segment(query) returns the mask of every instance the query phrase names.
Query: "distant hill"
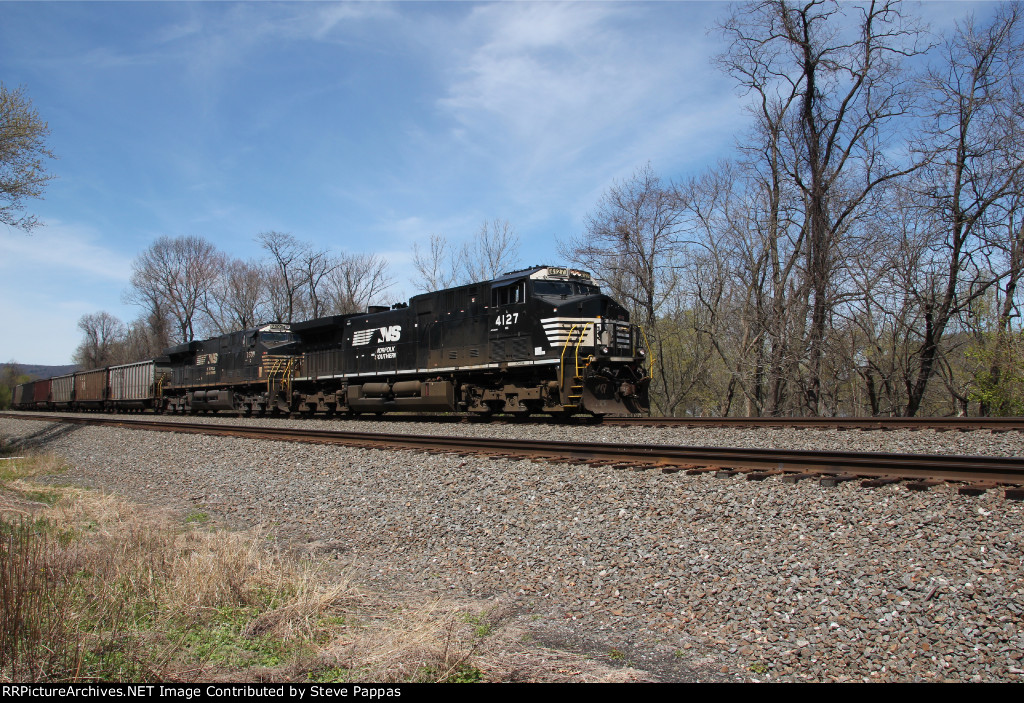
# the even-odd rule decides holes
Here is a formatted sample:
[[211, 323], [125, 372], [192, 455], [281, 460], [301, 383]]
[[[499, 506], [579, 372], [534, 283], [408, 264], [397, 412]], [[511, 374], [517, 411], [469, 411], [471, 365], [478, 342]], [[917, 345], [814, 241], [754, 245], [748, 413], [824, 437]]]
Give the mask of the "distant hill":
[[[79, 369], [78, 365], [67, 365], [53, 366], [16, 363], [19, 373], [29, 375], [36, 379], [44, 379], [73, 373]], [[0, 366], [0, 373], [11, 365], [6, 363]]]

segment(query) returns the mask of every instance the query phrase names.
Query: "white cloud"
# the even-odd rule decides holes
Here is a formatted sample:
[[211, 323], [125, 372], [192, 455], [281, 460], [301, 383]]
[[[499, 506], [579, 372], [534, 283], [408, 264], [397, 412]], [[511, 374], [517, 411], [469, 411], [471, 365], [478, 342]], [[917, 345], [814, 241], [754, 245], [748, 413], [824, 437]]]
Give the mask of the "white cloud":
[[120, 282], [128, 282], [132, 258], [99, 243], [103, 238], [101, 234], [91, 227], [49, 220], [46, 226], [38, 228], [30, 234], [10, 230], [0, 233], [0, 270], [36, 275], [39, 281], [51, 280], [57, 276], [65, 277], [71, 274], [85, 274], [91, 277]]
[[709, 57], [718, 49], [717, 40], [706, 35], [704, 29], [721, 7], [683, 3], [645, 5], [589, 3], [574, 4], [498, 3], [476, 7], [459, 29], [464, 49], [453, 54], [446, 94], [437, 101], [438, 108], [451, 119], [450, 137], [466, 155], [494, 160], [508, 181], [518, 181], [521, 195], [534, 199], [540, 194], [529, 187], [532, 182], [562, 178], [607, 181], [649, 160], [689, 160], [691, 152], [726, 147], [742, 118], [729, 83], [709, 64]]

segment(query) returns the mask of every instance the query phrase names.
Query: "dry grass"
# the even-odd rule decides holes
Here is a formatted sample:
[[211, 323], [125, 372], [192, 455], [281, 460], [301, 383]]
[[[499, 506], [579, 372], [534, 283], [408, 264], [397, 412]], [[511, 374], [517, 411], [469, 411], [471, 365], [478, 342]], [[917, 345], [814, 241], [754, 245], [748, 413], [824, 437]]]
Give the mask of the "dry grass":
[[504, 614], [473, 604], [438, 601], [390, 601], [377, 594], [360, 592], [348, 579], [326, 572], [318, 561], [293, 555], [262, 529], [239, 532], [216, 528], [200, 513], [184, 517], [98, 492], [38, 484], [30, 479], [60, 471], [61, 462], [50, 455], [0, 461], [0, 681], [363, 681], [386, 682], [574, 681], [637, 680], [629, 670], [606, 669], [579, 657], [522, 647], [523, 635]]

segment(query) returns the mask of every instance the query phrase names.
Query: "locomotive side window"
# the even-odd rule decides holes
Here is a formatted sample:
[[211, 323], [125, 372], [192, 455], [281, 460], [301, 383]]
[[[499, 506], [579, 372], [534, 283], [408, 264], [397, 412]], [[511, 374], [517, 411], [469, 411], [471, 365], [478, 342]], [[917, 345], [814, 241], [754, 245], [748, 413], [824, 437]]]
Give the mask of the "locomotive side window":
[[516, 283], [504, 286], [492, 288], [492, 306], [500, 306], [521, 303], [525, 300], [525, 281], [518, 281]]

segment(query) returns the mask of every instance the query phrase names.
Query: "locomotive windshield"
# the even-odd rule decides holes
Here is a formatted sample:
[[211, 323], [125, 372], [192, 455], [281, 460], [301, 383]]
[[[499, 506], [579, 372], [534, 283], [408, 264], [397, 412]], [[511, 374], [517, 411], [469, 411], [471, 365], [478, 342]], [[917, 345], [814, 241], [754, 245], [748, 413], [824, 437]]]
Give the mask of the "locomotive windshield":
[[267, 346], [277, 346], [291, 342], [295, 339], [292, 334], [287, 332], [260, 332], [260, 342]]
[[559, 296], [590, 295], [599, 293], [598, 287], [594, 285], [572, 281], [544, 280], [535, 280], [533, 283], [535, 295], [545, 296]]

